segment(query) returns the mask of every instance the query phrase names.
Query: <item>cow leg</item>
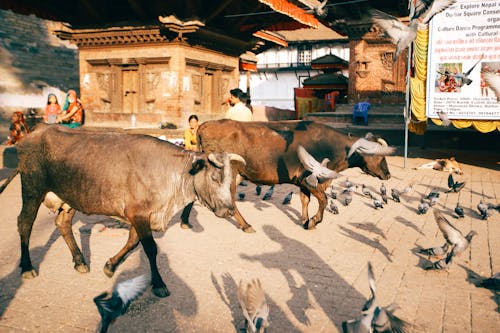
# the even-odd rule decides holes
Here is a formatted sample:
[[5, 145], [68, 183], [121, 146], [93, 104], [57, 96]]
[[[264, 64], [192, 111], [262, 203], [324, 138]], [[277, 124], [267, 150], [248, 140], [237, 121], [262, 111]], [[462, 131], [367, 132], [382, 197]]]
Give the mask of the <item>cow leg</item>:
[[256, 233], [252, 226], [248, 224], [237, 208], [235, 200], [236, 196], [236, 191], [237, 179], [242, 177], [239, 175], [241, 163], [231, 162], [233, 173], [233, 177], [232, 182], [230, 187], [232, 202], [234, 209], [234, 213], [233, 217], [235, 218], [239, 225], [242, 230], [246, 233]]
[[308, 207], [310, 200], [310, 192], [307, 188], [301, 187], [300, 188], [300, 197], [302, 206], [302, 210], [301, 221], [304, 228], [305, 229], [311, 229], [309, 226]]
[[255, 233], [255, 231], [251, 225], [247, 223], [243, 217], [240, 213], [235, 204], [234, 206], [234, 217], [237, 221], [238, 222], [241, 229], [246, 233]]
[[309, 228], [307, 229], [312, 229], [314, 228], [316, 224], [318, 224], [322, 221], [325, 208], [326, 208], [328, 201], [327, 197], [322, 186], [318, 185], [317, 189], [311, 190], [311, 193], [315, 196], [318, 201], [318, 210], [316, 214], [309, 220]]
[[136, 230], [141, 243], [148, 258], [150, 264], [152, 283], [153, 288], [152, 290], [155, 295], [159, 297], [166, 297], [170, 295], [170, 293], [167, 287], [163, 281], [158, 270], [156, 259], [157, 255], [157, 246], [153, 238], [151, 230], [148, 221], [134, 223], [133, 225]]
[[76, 212], [74, 209], [70, 209], [69, 211], [61, 210], [56, 218], [55, 223], [58, 229], [66, 243], [72, 255], [75, 269], [76, 270], [81, 273], [85, 273], [89, 272], [89, 268], [85, 261], [80, 249], [76, 242], [72, 229], [72, 220]]
[[18, 217], [18, 231], [20, 236], [21, 254], [20, 265], [22, 278], [26, 279], [35, 278], [38, 274], [33, 267], [31, 262], [29, 250], [29, 243], [33, 225], [37, 214], [37, 212], [42, 200], [42, 195], [38, 199], [33, 197], [28, 198], [28, 196], [23, 193], [23, 204], [22, 209]]
[[139, 242], [139, 238], [135, 228], [131, 225], [128, 238], [126, 245], [114, 256], [107, 261], [103, 269], [105, 274], [110, 278], [114, 275], [116, 269], [123, 260], [125, 256], [137, 246]]
[[191, 202], [184, 208], [182, 213], [181, 216], [181, 225], [180, 225], [182, 229], [190, 229], [194, 227], [189, 223], [189, 216], [193, 206], [194, 202]]

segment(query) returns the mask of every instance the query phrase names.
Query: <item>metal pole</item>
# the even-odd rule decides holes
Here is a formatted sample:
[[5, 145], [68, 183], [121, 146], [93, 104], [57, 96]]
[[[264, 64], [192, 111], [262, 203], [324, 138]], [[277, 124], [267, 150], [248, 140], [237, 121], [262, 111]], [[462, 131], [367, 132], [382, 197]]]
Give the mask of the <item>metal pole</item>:
[[[406, 88], [405, 103], [404, 112], [405, 130], [404, 153], [404, 163], [403, 167], [406, 169], [407, 165], [408, 149], [408, 139], [409, 135], [408, 130], [408, 125], [411, 118], [411, 112], [409, 107], [410, 101], [410, 69], [411, 63], [412, 49], [413, 43], [411, 43], [408, 48], [408, 55], [406, 73]], [[411, 5], [409, 2], [409, 9]]]

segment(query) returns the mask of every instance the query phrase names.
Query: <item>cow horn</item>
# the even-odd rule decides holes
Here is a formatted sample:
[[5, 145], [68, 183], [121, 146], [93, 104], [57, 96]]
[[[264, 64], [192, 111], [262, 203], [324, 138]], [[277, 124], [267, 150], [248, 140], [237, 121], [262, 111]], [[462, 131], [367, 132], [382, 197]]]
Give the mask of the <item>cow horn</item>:
[[377, 141], [378, 142], [383, 146], [388, 147], [388, 146], [387, 142], [383, 139], [382, 138], [378, 138]]
[[228, 153], [229, 157], [230, 160], [233, 161], [238, 161], [244, 164], [245, 165], [246, 165], [246, 161], [245, 160], [241, 155], [233, 153]]
[[212, 162], [213, 164], [219, 168], [223, 168], [224, 164], [219, 160], [218, 159], [214, 153], [209, 153], [208, 158], [208, 160]]

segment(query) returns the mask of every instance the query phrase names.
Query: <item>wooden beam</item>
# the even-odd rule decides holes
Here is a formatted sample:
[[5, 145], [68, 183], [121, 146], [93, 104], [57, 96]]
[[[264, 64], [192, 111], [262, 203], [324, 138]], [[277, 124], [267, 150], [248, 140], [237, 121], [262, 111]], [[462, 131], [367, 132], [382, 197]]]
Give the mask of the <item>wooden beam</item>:
[[207, 18], [206, 17], [205, 23], [208, 23], [209, 22], [220, 14], [233, 0], [223, 0], [223, 1], [219, 3], [219, 4], [210, 14]]

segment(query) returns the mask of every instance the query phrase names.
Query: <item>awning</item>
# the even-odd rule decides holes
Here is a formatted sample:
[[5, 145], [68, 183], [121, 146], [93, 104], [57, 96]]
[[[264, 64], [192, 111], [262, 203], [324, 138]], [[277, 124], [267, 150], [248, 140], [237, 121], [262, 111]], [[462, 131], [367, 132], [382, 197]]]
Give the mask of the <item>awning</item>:
[[314, 28], [318, 28], [320, 23], [313, 15], [307, 14], [304, 10], [297, 6], [285, 0], [260, 0], [258, 1], [267, 5], [277, 12], [281, 13], [290, 17], [303, 24]]

